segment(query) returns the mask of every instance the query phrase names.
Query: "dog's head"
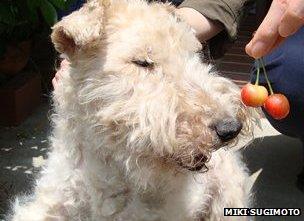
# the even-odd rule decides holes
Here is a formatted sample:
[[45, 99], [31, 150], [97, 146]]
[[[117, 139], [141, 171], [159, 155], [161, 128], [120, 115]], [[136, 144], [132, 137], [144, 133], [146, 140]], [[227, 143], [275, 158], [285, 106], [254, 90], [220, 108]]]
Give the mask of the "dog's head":
[[213, 71], [211, 66], [201, 62], [200, 55], [201, 45], [192, 29], [175, 14], [175, 8], [168, 4], [158, 3], [150, 3], [140, 0], [116, 0], [102, 1], [92, 0], [81, 9], [68, 16], [54, 26], [52, 35], [52, 39], [58, 51], [68, 56], [73, 70], [70, 77], [77, 81], [77, 91], [80, 102], [88, 111], [99, 133], [103, 133], [103, 141], [113, 149], [118, 148], [118, 152], [124, 151], [124, 155], [141, 157], [174, 164], [179, 168], [186, 168], [190, 170], [201, 170], [210, 157], [212, 151], [236, 141], [239, 133], [244, 134], [250, 132], [250, 122], [247, 111], [240, 100], [239, 88], [229, 80], [218, 75]]

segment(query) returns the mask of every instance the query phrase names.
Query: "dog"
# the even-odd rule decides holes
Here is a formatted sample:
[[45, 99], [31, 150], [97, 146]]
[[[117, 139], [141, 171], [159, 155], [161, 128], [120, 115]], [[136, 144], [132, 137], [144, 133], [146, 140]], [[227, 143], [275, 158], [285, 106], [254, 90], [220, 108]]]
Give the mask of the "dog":
[[[10, 219], [14, 221], [104, 221], [157, 221], [231, 220], [224, 216], [224, 208], [236, 208], [249, 207], [251, 200], [250, 189], [247, 184], [248, 176], [246, 167], [239, 153], [231, 148], [241, 138], [252, 134], [252, 114], [241, 102], [239, 88], [229, 80], [219, 75], [211, 65], [201, 62], [199, 51], [202, 47], [193, 30], [175, 13], [176, 9], [168, 3], [148, 3], [142, 0], [90, 0], [81, 9], [64, 18], [54, 26], [51, 37], [56, 49], [68, 58], [70, 66], [54, 93], [54, 113], [52, 117], [53, 131], [50, 140], [51, 145], [48, 159], [39, 179], [37, 179], [34, 194], [16, 199]], [[246, 220], [240, 216], [232, 220]]]

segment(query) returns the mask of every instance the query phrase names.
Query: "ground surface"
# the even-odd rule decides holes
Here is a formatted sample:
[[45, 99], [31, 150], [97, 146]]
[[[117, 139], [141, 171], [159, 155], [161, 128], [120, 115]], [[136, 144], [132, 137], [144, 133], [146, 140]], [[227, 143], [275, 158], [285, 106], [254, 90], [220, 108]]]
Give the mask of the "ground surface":
[[[289, 138], [279, 134], [268, 124], [266, 120], [262, 120], [263, 131], [257, 129], [254, 142], [242, 151], [251, 173], [255, 173], [262, 170], [254, 185], [255, 201], [254, 207], [260, 207], [277, 208], [281, 207], [294, 208], [301, 208], [304, 214], [304, 194], [295, 187], [296, 176], [300, 171], [302, 167], [302, 159], [301, 144], [298, 140]], [[9, 199], [11, 199], [17, 194], [29, 192], [35, 175], [46, 157], [48, 148], [47, 139], [49, 131], [49, 105], [45, 103], [39, 107], [37, 111], [19, 127], [13, 128], [0, 128], [0, 221], [6, 212]], [[275, 221], [282, 220], [304, 220], [304, 216], [295, 218], [259, 217], [255, 220], [271, 220]]]

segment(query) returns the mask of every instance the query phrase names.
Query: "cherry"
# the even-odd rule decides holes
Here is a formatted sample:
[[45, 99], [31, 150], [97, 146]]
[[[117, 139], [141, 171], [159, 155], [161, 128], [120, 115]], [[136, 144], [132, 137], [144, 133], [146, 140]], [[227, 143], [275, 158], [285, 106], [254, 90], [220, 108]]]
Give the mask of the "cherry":
[[266, 100], [268, 96], [268, 92], [266, 88], [264, 86], [254, 85], [250, 83], [248, 83], [242, 88], [241, 93], [241, 97], [243, 102], [246, 106], [255, 107], [259, 107], [263, 105]]
[[268, 114], [274, 118], [274, 119], [279, 120], [286, 118], [288, 116], [290, 109], [290, 107], [288, 99], [282, 94], [271, 94], [267, 99], [264, 105], [264, 107]]
[[[256, 60], [258, 65], [256, 81], [254, 85], [249, 83], [244, 86], [241, 91], [241, 97], [244, 104], [248, 106], [255, 107], [259, 107], [264, 105], [265, 109], [270, 116], [277, 120], [283, 119], [287, 117], [290, 111], [290, 107], [288, 99], [282, 94], [274, 94], [272, 87], [267, 75], [265, 66], [264, 62], [262, 58]], [[268, 96], [268, 92], [266, 88], [258, 85], [259, 83], [260, 68], [262, 68], [264, 73], [265, 79], [267, 83], [270, 92], [270, 96]]]

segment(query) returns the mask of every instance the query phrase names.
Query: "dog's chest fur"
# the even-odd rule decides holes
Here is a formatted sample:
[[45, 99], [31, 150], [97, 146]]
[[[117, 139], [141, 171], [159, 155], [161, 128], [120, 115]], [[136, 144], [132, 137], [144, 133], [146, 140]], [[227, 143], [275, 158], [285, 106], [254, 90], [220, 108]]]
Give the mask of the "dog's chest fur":
[[[107, 221], [111, 217], [115, 220], [192, 220], [196, 217], [199, 218], [204, 211], [205, 207], [210, 199], [208, 193], [210, 193], [210, 176], [207, 174], [180, 173], [161, 175], [157, 177], [151, 177], [146, 187], [141, 186], [137, 183], [140, 179], [141, 171], [131, 171], [127, 176], [122, 169], [123, 167], [117, 163], [110, 160], [106, 161], [102, 160], [93, 154], [86, 153], [83, 166], [88, 179], [87, 188], [88, 193], [94, 202], [94, 208], [92, 208], [93, 216], [100, 217], [104, 217]], [[98, 200], [100, 203], [95, 204]]]

